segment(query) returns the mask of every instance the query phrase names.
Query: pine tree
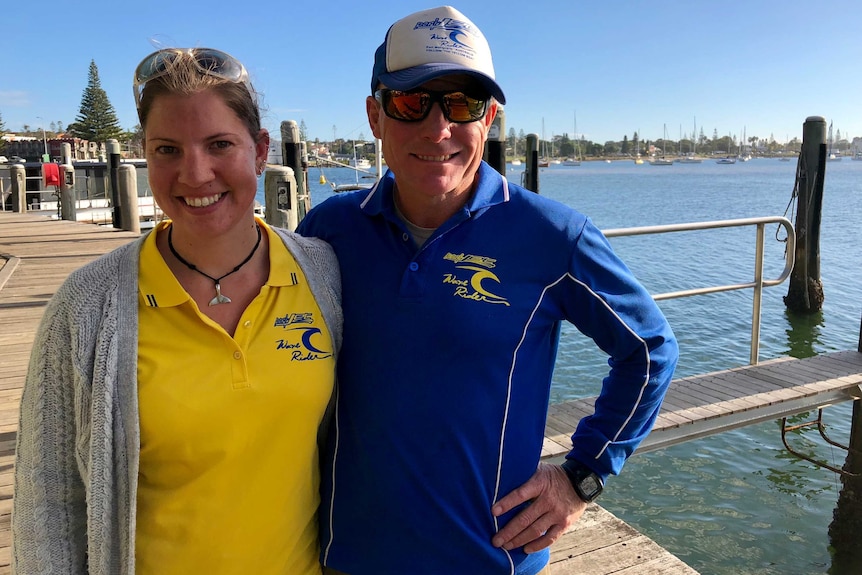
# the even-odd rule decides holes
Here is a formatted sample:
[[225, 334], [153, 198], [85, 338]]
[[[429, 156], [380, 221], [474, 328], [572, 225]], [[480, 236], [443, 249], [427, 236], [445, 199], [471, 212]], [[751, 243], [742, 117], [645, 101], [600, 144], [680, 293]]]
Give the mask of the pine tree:
[[[0, 136], [5, 135], [6, 128], [2, 117], [2, 113], [0, 113]], [[6, 143], [6, 141], [0, 138], [0, 156], [4, 152]]]
[[88, 84], [84, 91], [78, 115], [74, 123], [67, 127], [68, 132], [73, 136], [94, 142], [104, 142], [109, 139], [119, 139], [123, 131], [120, 126], [116, 113], [105, 92], [101, 87], [97, 66], [93, 60], [90, 62]]

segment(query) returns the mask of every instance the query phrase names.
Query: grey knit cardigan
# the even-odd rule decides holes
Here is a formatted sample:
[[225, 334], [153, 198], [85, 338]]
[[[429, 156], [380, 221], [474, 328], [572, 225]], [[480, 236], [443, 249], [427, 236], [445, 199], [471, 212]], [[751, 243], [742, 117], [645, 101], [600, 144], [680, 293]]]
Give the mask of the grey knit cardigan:
[[[138, 282], [139, 254], [145, 235], [74, 271], [50, 300], [36, 336], [22, 397], [16, 456], [13, 518], [12, 569], [17, 574], [70, 574], [133, 575], [136, 502], [140, 439], [137, 386]], [[333, 350], [340, 348], [343, 321], [339, 267], [331, 247], [319, 240], [306, 238], [281, 230], [276, 230], [305, 274], [333, 338]]]

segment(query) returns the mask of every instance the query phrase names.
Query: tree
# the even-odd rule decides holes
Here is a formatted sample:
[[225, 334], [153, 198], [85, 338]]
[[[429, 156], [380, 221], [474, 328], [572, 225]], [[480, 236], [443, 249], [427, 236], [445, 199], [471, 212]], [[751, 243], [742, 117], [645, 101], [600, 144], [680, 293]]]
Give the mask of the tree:
[[104, 142], [110, 139], [120, 139], [123, 133], [113, 107], [108, 99], [107, 95], [101, 87], [97, 65], [91, 60], [89, 71], [88, 84], [83, 93], [79, 113], [74, 122], [67, 128], [69, 133], [75, 137], [94, 142]]
[[565, 157], [575, 157], [575, 146], [574, 144], [567, 134], [563, 134], [559, 139], [558, 148], [558, 155]]
[[308, 133], [307, 125], [302, 118], [299, 125], [299, 133], [300, 141], [307, 141]]
[[143, 142], [144, 144], [144, 135], [143, 130], [140, 124], [136, 124], [131, 132], [125, 132], [122, 139], [128, 143], [128, 151], [132, 157], [144, 157]]

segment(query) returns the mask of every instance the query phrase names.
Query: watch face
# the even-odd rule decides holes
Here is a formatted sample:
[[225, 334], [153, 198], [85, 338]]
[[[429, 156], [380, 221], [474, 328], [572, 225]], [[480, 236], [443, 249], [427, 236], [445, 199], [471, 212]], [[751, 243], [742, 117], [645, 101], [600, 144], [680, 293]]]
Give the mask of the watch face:
[[581, 493], [580, 494], [585, 501], [590, 502], [596, 498], [602, 492], [602, 486], [597, 477], [593, 474], [589, 474], [580, 481], [579, 485]]

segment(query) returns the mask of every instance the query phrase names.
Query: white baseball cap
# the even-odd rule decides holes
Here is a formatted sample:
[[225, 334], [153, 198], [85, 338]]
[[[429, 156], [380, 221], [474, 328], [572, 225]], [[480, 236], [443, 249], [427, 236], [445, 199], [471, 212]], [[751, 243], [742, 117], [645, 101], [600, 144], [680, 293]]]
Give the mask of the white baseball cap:
[[490, 48], [483, 34], [467, 17], [451, 6], [443, 6], [414, 13], [394, 23], [387, 32], [385, 40], [376, 51], [370, 91], [375, 92], [381, 83], [392, 89], [410, 90], [438, 77], [454, 74], [467, 74], [477, 79], [500, 104], [505, 104], [505, 95], [496, 81]]

